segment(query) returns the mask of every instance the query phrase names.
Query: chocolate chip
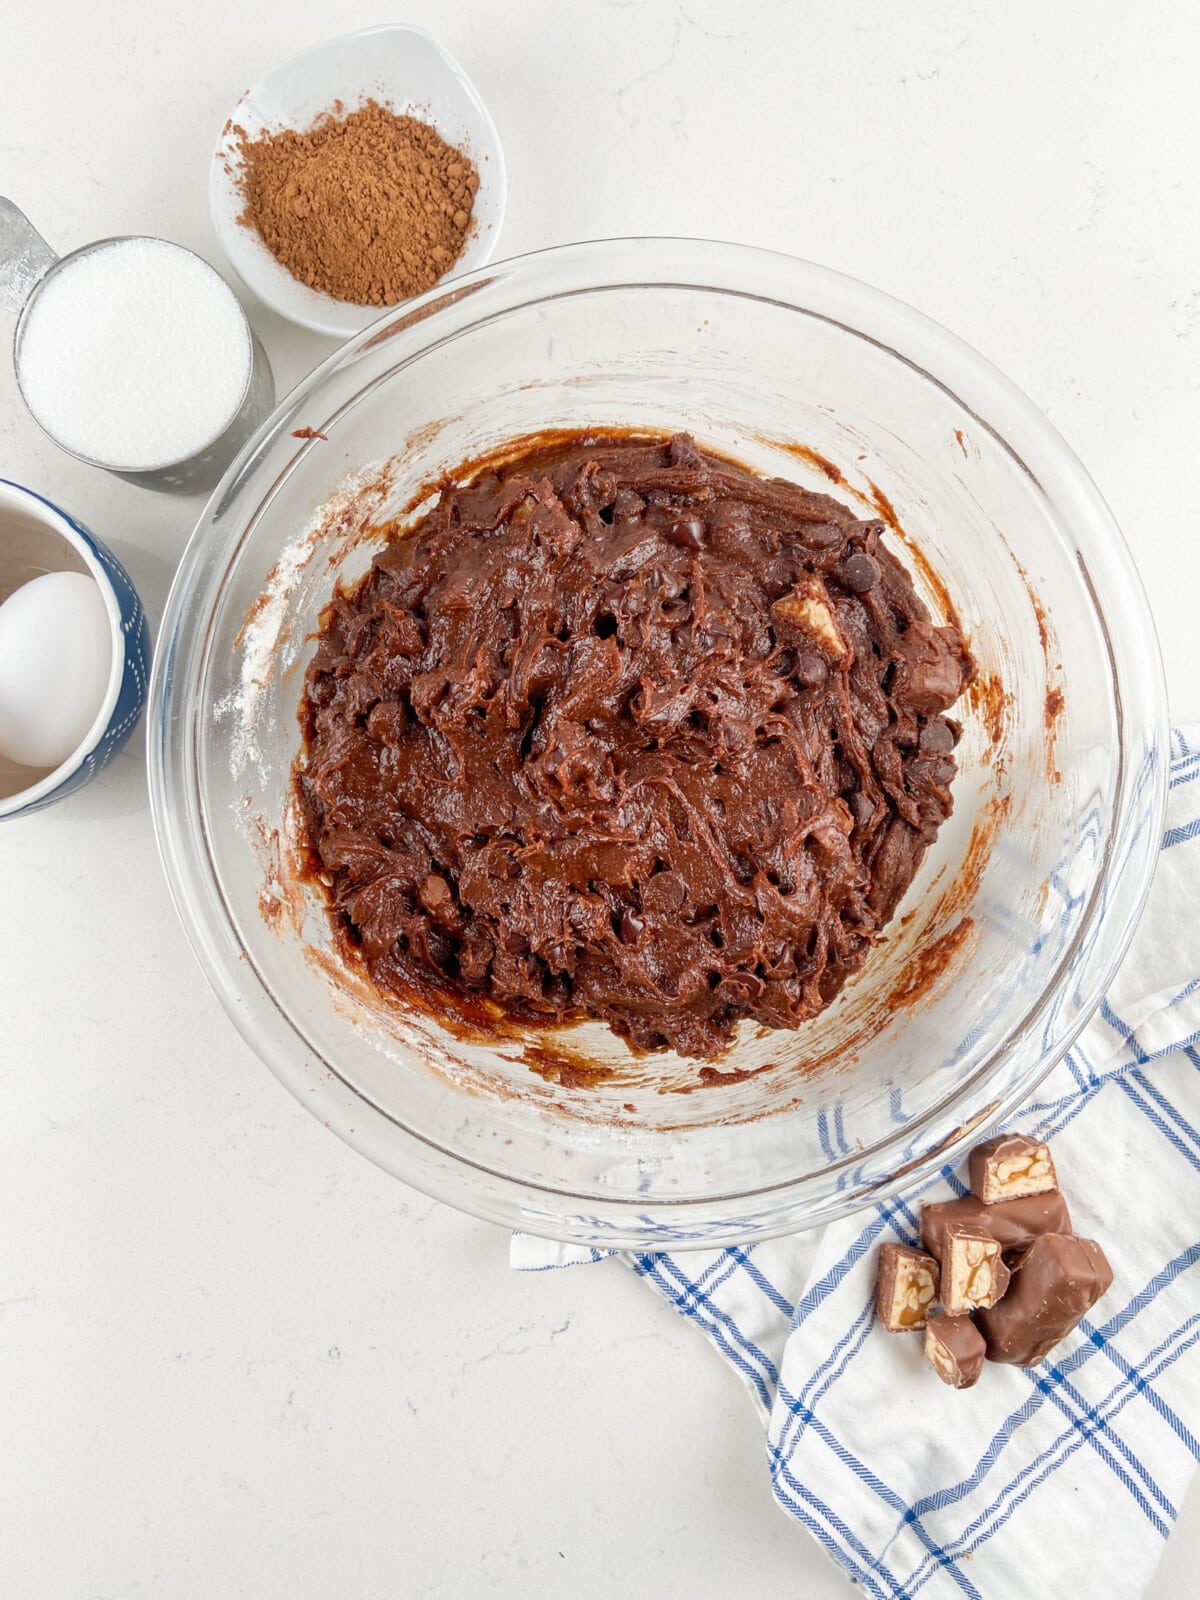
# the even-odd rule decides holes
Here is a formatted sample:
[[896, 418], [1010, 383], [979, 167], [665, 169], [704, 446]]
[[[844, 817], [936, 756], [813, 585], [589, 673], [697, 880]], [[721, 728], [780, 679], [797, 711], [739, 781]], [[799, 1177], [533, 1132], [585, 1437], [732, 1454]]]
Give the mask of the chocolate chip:
[[862, 552], [855, 552], [837, 567], [837, 575], [846, 587], [856, 594], [866, 593], [876, 587], [881, 577], [881, 567], [876, 559]]
[[953, 779], [957, 770], [954, 760], [945, 756], [926, 757], [921, 756], [909, 767], [910, 781], [916, 781], [919, 775], [922, 780], [935, 786], [948, 785]]
[[919, 737], [919, 748], [926, 753], [945, 753], [954, 749], [956, 742], [956, 736], [946, 721], [939, 718], [928, 722], [922, 727]]
[[826, 683], [829, 673], [828, 665], [821, 656], [814, 652], [801, 652], [796, 656], [793, 674], [796, 682], [804, 688], [819, 688]]
[[762, 981], [752, 974], [744, 972], [736, 972], [724, 976], [718, 984], [715, 991], [718, 1000], [727, 1005], [734, 1007], [743, 1007], [757, 998], [764, 988]]
[[692, 516], [677, 519], [669, 525], [664, 535], [668, 542], [678, 547], [695, 550], [703, 548], [705, 537], [707, 531], [705, 522], [699, 517]]
[[643, 932], [645, 925], [644, 919], [629, 909], [623, 909], [620, 918], [620, 937], [622, 942], [629, 944], [635, 943], [639, 935]]
[[686, 901], [687, 893], [683, 880], [676, 873], [665, 871], [651, 876], [643, 886], [641, 899], [644, 907], [653, 914], [670, 915], [680, 910]]

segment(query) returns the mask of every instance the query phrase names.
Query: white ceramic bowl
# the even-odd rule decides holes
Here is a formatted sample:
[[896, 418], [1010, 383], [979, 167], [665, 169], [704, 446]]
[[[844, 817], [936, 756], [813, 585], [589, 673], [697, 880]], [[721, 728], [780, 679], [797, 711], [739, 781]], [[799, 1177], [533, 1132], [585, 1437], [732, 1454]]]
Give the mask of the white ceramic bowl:
[[252, 140], [262, 133], [291, 128], [304, 130], [339, 100], [350, 110], [371, 97], [432, 124], [445, 141], [465, 150], [477, 167], [480, 180], [465, 250], [448, 276], [482, 267], [492, 254], [499, 235], [506, 201], [505, 165], [497, 129], [476, 90], [452, 56], [423, 28], [386, 24], [326, 42], [283, 64], [245, 92], [235, 105], [218, 139], [210, 174], [210, 208], [215, 231], [233, 269], [249, 289], [280, 315], [313, 330], [345, 340], [386, 314], [389, 308], [354, 305], [317, 291], [298, 281], [270, 252], [254, 229], [237, 221], [246, 207], [238, 186], [240, 127]]
[[127, 572], [106, 545], [67, 512], [33, 490], [0, 478], [0, 603], [30, 580], [49, 572], [78, 572], [90, 575], [99, 586], [109, 619], [112, 653], [104, 698], [86, 735], [69, 757], [55, 768], [25, 768], [0, 755], [0, 820], [36, 811], [74, 793], [108, 765], [127, 741], [141, 714], [149, 681], [150, 639], [144, 608]]

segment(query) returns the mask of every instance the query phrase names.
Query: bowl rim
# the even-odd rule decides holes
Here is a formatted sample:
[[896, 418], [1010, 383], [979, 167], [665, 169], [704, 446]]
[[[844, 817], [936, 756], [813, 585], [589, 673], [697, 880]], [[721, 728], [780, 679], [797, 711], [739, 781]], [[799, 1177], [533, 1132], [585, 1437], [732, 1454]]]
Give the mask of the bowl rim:
[[[415, 354], [455, 334], [456, 319], [479, 320], [470, 310], [473, 294], [508, 282], [504, 311], [540, 298], [538, 280], [579, 264], [586, 281], [551, 295], [630, 286], [711, 288], [764, 298], [833, 322], [878, 345], [951, 395], [1004, 448], [1050, 500], [1041, 480], [1011, 442], [1014, 417], [1049, 457], [1056, 511], [1073, 535], [1085, 527], [1092, 567], [1106, 567], [1106, 589], [1118, 581], [1124, 601], [1118, 623], [1123, 652], [1137, 652], [1137, 674], [1117, 666], [1108, 611], [1096, 609], [1118, 692], [1120, 726], [1145, 735], [1149, 754], [1140, 774], [1131, 773], [1123, 735], [1103, 874], [1138, 802], [1142, 824], [1124, 844], [1120, 885], [1124, 923], [1085, 975], [1084, 1001], [1071, 1023], [1011, 1085], [980, 1108], [979, 1086], [997, 1075], [1006, 1047], [1043, 1024], [1081, 938], [1097, 928], [1104, 896], [1095, 892], [1077, 937], [1034, 1002], [972, 1076], [902, 1130], [910, 1144], [928, 1134], [917, 1158], [890, 1172], [838, 1189], [839, 1174], [864, 1159], [861, 1151], [815, 1171], [726, 1195], [654, 1200], [652, 1210], [670, 1216], [674, 1247], [767, 1237], [835, 1219], [916, 1183], [1021, 1104], [1073, 1044], [1090, 1018], [1131, 938], [1153, 874], [1166, 796], [1168, 722], [1161, 657], [1140, 578], [1111, 513], [1081, 463], [1043, 413], [987, 360], [939, 324], [890, 295], [823, 266], [771, 251], [713, 240], [654, 237], [587, 241], [523, 255], [436, 287], [349, 341], [297, 386], [239, 455], [201, 517], [168, 599], [150, 692], [149, 773], [155, 827], [172, 895], [205, 973], [245, 1038], [295, 1095], [314, 1110], [311, 1087], [287, 1052], [312, 1045], [249, 963], [264, 996], [291, 1032], [291, 1039], [269, 1041], [239, 985], [248, 961], [239, 944], [238, 972], [224, 963], [212, 943], [212, 918], [224, 915], [219, 888], [182, 854], [190, 844], [184, 822], [201, 823], [197, 810], [186, 819], [172, 814], [167, 792], [171, 764], [185, 757], [171, 700], [189, 587], [216, 565], [210, 526], [252, 464], [261, 468], [325, 380], [376, 342], [412, 329]], [[350, 1110], [319, 1108], [338, 1135], [396, 1176], [478, 1216], [575, 1242], [642, 1247], [659, 1236], [645, 1226], [645, 1198], [586, 1195], [513, 1177], [455, 1152], [404, 1124], [339, 1075]], [[293, 449], [288, 460], [275, 451], [262, 497], [226, 539], [225, 564], [232, 560], [302, 453]], [[413, 1168], [361, 1129], [364, 1110], [375, 1113], [427, 1152]], [[719, 1203], [763, 1199], [773, 1202], [758, 1219], [742, 1216], [713, 1232], [704, 1215]], [[1004, 434], [946, 379], [957, 368], [1007, 418]], [[473, 1169], [510, 1198], [496, 1202], [455, 1182]], [[849, 321], [812, 307], [823, 293], [857, 314]], [[431, 1150], [453, 1169], [454, 1178], [420, 1168]], [[1133, 722], [1118, 689], [1134, 688], [1140, 720]], [[918, 361], [897, 346], [917, 339], [926, 359]], [[868, 1155], [898, 1149], [898, 1135], [874, 1145]], [[734, 272], [755, 282], [753, 291], [727, 281]], [[587, 1208], [588, 1216], [562, 1214], [573, 1201]], [[337, 1076], [337, 1068], [317, 1054], [323, 1068]], [[421, 331], [429, 316], [440, 317], [436, 327]]]
[[[479, 173], [481, 190], [485, 183], [494, 198], [496, 217], [486, 238], [480, 233], [480, 246], [469, 272], [481, 269], [492, 257], [502, 228], [507, 202], [507, 175], [502, 143], [494, 120], [473, 82], [455, 57], [428, 29], [409, 23], [382, 23], [319, 42], [273, 66], [239, 96], [216, 138], [210, 162], [208, 191], [210, 218], [220, 247], [237, 278], [272, 311], [298, 326], [341, 340], [358, 337], [371, 323], [413, 303], [414, 297], [383, 308], [357, 306], [300, 283], [270, 255], [253, 230], [241, 228], [231, 201], [224, 165], [228, 155], [231, 131], [244, 104], [258, 96], [272, 80], [353, 41], [363, 41], [387, 34], [421, 39], [443, 60], [484, 130], [488, 171]], [[307, 310], [286, 298], [271, 266], [277, 267], [313, 302]], [[344, 314], [375, 313], [362, 328], [350, 333], [334, 315], [339, 311]], [[451, 279], [467, 275], [456, 271], [456, 262], [428, 293], [443, 287]]]
[[89, 573], [98, 584], [108, 616], [112, 655], [108, 680], [103, 701], [86, 734], [68, 757], [34, 784], [0, 800], [0, 819], [17, 814], [42, 800], [74, 775], [103, 738], [119, 699], [124, 679], [126, 644], [119, 601], [109, 575], [89, 542], [89, 537], [82, 535], [70, 515], [39, 493], [5, 478], [0, 478], [0, 504], [9, 498], [22, 505], [42, 524], [64, 540], [86, 564]]

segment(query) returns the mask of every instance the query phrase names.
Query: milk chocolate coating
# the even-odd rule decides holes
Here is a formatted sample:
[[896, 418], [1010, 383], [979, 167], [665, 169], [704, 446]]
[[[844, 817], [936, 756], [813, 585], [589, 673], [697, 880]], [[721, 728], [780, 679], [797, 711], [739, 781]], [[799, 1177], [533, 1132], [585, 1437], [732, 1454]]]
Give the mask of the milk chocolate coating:
[[881, 1323], [890, 1333], [924, 1328], [928, 1311], [937, 1296], [939, 1277], [937, 1263], [925, 1253], [898, 1243], [886, 1242], [880, 1248], [876, 1293], [876, 1313]]
[[[982, 1202], [994, 1204], [1006, 1199], [1045, 1193], [1057, 1189], [1057, 1179], [1053, 1160], [1046, 1143], [1018, 1132], [995, 1137], [975, 1147], [968, 1157], [968, 1172], [971, 1189]], [[1020, 1170], [1021, 1166], [1042, 1165], [1046, 1170], [1035, 1175]], [[1015, 1165], [1016, 1169], [1003, 1176], [1002, 1168]]]
[[433, 512], [383, 550], [360, 585], [327, 607], [301, 710], [308, 746], [297, 784], [334, 919], [358, 946], [375, 983], [407, 996], [433, 985], [485, 995], [516, 1017], [599, 1017], [638, 1046], [706, 1057], [722, 1050], [740, 1019], [791, 1029], [824, 1008], [865, 960], [950, 809], [957, 727], [944, 717], [975, 670], [956, 627], [935, 627], [877, 521], [859, 521], [835, 499], [713, 459], [682, 434], [669, 440], [573, 439], [444, 489]]
[[1035, 1239], [1013, 1263], [1009, 1288], [997, 1305], [977, 1313], [978, 1325], [986, 1340], [988, 1360], [1027, 1366], [1036, 1365], [1070, 1332], [1112, 1284], [1112, 1271], [1098, 1243], [1070, 1234], [1044, 1234]]
[[1071, 1223], [1066, 1200], [1057, 1190], [1049, 1193], [986, 1205], [974, 1195], [922, 1206], [921, 1243], [940, 1263], [946, 1231], [951, 1227], [964, 1226], [979, 1228], [998, 1241], [1005, 1253], [1025, 1249], [1041, 1233], [1070, 1233]]
[[930, 1317], [926, 1324], [924, 1351], [942, 1381], [955, 1388], [969, 1388], [977, 1382], [983, 1370], [986, 1346], [984, 1338], [969, 1316], [938, 1313]]

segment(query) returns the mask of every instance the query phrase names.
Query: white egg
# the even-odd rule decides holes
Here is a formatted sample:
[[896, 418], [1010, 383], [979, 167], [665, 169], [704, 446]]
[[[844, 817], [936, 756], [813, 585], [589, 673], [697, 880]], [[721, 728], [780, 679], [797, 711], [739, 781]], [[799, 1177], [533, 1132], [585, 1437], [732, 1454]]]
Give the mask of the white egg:
[[28, 767], [57, 767], [76, 750], [96, 718], [105, 697], [112, 665], [112, 640], [108, 613], [99, 586], [91, 576], [74, 572], [47, 573], [21, 586], [0, 607], [0, 754]]

